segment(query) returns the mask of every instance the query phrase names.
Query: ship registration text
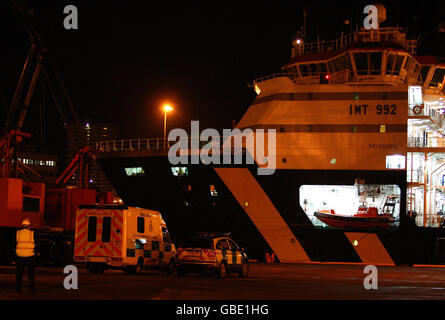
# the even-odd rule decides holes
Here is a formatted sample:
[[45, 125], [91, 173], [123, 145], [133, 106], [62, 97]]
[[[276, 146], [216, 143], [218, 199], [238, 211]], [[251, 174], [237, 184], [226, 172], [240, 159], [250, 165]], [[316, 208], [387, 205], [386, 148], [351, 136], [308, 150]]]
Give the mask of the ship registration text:
[[[377, 115], [396, 115], [397, 113], [397, 106], [394, 104], [390, 105], [386, 104], [380, 105], [382, 104], [379, 104], [375, 106], [375, 111]], [[354, 105], [350, 104], [349, 109], [349, 115], [367, 115], [368, 108], [368, 104], [359, 104]]]

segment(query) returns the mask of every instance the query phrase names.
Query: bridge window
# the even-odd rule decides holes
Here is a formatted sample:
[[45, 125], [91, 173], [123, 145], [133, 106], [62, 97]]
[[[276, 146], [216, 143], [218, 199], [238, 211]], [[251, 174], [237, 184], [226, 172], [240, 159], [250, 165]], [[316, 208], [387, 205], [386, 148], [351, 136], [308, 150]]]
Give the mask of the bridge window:
[[298, 77], [298, 71], [296, 66], [293, 66], [287, 69], [288, 74], [289, 73], [296, 77]]
[[304, 76], [302, 77], [308, 76], [308, 66], [304, 64], [301, 64], [300, 66], [299, 64], [299, 68], [301, 76]]
[[394, 71], [394, 75], [399, 75], [401, 69], [405, 56], [403, 55], [397, 55], [397, 57], [395, 63]]
[[421, 82], [425, 82], [427, 78], [430, 67], [431, 66], [422, 66], [421, 70], [420, 71], [420, 75], [419, 73], [420, 80]]
[[327, 72], [327, 68], [325, 63], [320, 63], [319, 62], [318, 67], [320, 73], [325, 73]]
[[413, 67], [413, 62], [414, 62], [412, 58], [408, 56], [406, 61], [404, 69], [408, 71], [406, 72], [410, 72], [412, 67]]
[[430, 84], [431, 87], [437, 87], [438, 85], [438, 84], [442, 83], [445, 75], [445, 69], [437, 68], [436, 69], [434, 73], [431, 81]]
[[387, 55], [386, 72], [387, 75], [391, 75], [392, 73], [393, 68], [394, 64], [395, 57], [396, 55], [392, 53], [391, 53]]
[[309, 66], [311, 75], [318, 74], [318, 69], [316, 64], [310, 64]]
[[[343, 70], [346, 69], [352, 70], [351, 62], [350, 61], [348, 53], [327, 62], [327, 67], [329, 68], [329, 72], [331, 73], [335, 73]], [[321, 73], [328, 72], [326, 68], [326, 64], [324, 63], [320, 63], [319, 65], [319, 69]]]
[[369, 55], [369, 64], [370, 74], [373, 75], [379, 75], [381, 72], [382, 57], [382, 53], [380, 52], [370, 52]]
[[367, 53], [363, 52], [358, 52], [360, 53], [354, 53], [354, 58], [358, 75], [367, 75], [368, 71], [368, 64]]
[[343, 70], [344, 68], [344, 64], [341, 58], [336, 58], [334, 61], [336, 70], [337, 72]]
[[328, 62], [329, 71], [330, 73], [334, 73], [338, 70], [337, 69], [333, 60], [332, 60]]

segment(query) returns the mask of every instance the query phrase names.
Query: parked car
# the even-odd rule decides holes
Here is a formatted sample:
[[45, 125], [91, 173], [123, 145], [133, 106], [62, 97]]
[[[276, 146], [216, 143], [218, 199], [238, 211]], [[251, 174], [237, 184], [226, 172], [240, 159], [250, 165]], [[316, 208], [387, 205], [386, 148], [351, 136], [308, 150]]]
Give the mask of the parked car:
[[238, 273], [240, 277], [247, 277], [249, 269], [249, 264], [247, 256], [241, 248], [231, 239], [229, 234], [211, 233], [201, 233], [201, 234], [189, 237], [183, 240], [177, 249], [176, 266], [176, 270], [179, 276], [183, 276], [190, 272], [216, 273], [218, 277], [222, 278], [231, 273]]

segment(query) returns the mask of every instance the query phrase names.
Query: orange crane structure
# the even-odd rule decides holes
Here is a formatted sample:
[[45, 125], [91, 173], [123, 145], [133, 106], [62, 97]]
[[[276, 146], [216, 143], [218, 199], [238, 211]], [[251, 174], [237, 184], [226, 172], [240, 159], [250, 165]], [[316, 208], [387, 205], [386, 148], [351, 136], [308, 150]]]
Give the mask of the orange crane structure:
[[[41, 261], [63, 264], [72, 261], [72, 254], [76, 211], [79, 205], [111, 202], [111, 193], [99, 194], [94, 189], [88, 189], [88, 165], [96, 151], [88, 147], [81, 148], [70, 164], [58, 178], [55, 186], [47, 187], [44, 182], [26, 181], [23, 178], [25, 170], [39, 176], [36, 171], [22, 163], [18, 158], [19, 145], [25, 138], [30, 138], [31, 134], [23, 132], [22, 127], [37, 83], [42, 73], [64, 125], [67, 121], [63, 107], [69, 110], [75, 124], [80, 125], [68, 94], [59, 77], [57, 71], [47, 58], [47, 50], [42, 39], [27, 19], [26, 15], [14, 0], [11, 0], [11, 7], [23, 24], [31, 39], [31, 47], [23, 67], [0, 137], [0, 263], [11, 263], [15, 254], [15, 233], [24, 218], [30, 218], [31, 226], [36, 232]], [[78, 186], [67, 186], [68, 181], [75, 175], [78, 179]], [[54, 78], [60, 87], [56, 89], [50, 78]]]

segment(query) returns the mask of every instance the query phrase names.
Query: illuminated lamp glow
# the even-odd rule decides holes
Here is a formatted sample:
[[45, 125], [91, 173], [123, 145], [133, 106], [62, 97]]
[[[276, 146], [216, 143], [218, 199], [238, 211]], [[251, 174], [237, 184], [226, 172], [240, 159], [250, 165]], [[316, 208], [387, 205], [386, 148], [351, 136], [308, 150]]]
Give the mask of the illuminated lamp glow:
[[173, 110], [173, 108], [169, 105], [165, 105], [163, 108], [163, 109], [165, 112], [169, 112]]
[[356, 240], [353, 241], [353, 246], [357, 246], [358, 245], [358, 241]]
[[329, 74], [326, 74], [325, 77], [326, 80], [329, 80], [330, 78]]

